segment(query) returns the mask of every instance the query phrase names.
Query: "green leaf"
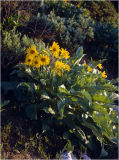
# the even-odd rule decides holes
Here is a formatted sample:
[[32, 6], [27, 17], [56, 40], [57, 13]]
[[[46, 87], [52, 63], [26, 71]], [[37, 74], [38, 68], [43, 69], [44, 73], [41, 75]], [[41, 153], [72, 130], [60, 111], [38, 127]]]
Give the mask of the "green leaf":
[[64, 108], [64, 104], [60, 99], [57, 103], [59, 113], [60, 113], [61, 118], [63, 118]]
[[80, 140], [84, 142], [84, 144], [87, 140], [84, 132], [82, 131], [84, 130], [79, 129], [74, 132], [75, 134], [79, 139]]
[[102, 136], [101, 129], [97, 126], [96, 125], [92, 119], [93, 118], [87, 118], [87, 120], [84, 116], [82, 117], [83, 123], [81, 120], [81, 124], [86, 127], [92, 130], [93, 134], [97, 137], [98, 137], [100, 141], [101, 141], [103, 137]]
[[108, 115], [107, 109], [105, 108], [103, 108], [105, 107], [101, 105], [96, 103], [93, 103], [93, 106], [94, 110], [99, 112], [103, 114], [105, 114], [105, 116]]
[[61, 93], [69, 94], [67, 93], [69, 93], [65, 86], [63, 85], [62, 85], [58, 87], [58, 91]]
[[42, 94], [40, 99], [51, 99], [45, 91], [43, 94]]
[[104, 84], [103, 87], [102, 85], [103, 89], [110, 91], [118, 91], [118, 88], [115, 86], [109, 83]]
[[114, 79], [108, 81], [112, 83], [110, 84], [114, 84], [119, 83], [119, 78]]
[[63, 119], [64, 109], [65, 103], [66, 105], [68, 101], [66, 100], [68, 99], [63, 99], [65, 100], [59, 100], [57, 103], [58, 110], [62, 119]]
[[45, 86], [46, 86], [46, 80], [44, 79], [40, 79], [41, 84]]
[[94, 102], [95, 101], [106, 103], [110, 103], [110, 99], [109, 98], [102, 95], [94, 95], [93, 98]]
[[89, 101], [89, 105], [92, 105], [92, 97], [91, 96], [87, 91], [83, 90], [81, 91], [82, 95], [84, 95]]
[[79, 47], [76, 52], [76, 56], [78, 56], [78, 58], [82, 57], [83, 53], [83, 47]]
[[116, 93], [112, 93], [110, 97], [111, 100], [114, 101], [119, 99], [119, 94]]
[[108, 125], [108, 121], [104, 114], [99, 113], [101, 112], [96, 112], [94, 111], [92, 115], [93, 119], [97, 124], [98, 125], [100, 126], [102, 130], [106, 133], [105, 135], [109, 140], [112, 136], [113, 137], [112, 129], [111, 128], [109, 123]]
[[86, 112], [89, 111], [87, 112], [91, 111], [91, 106], [89, 109], [89, 103], [87, 99], [86, 98], [82, 98], [78, 97], [78, 103], [82, 109]]
[[79, 64], [82, 59], [85, 55], [84, 53], [80, 58], [77, 59], [73, 66], [74, 68], [75, 65]]

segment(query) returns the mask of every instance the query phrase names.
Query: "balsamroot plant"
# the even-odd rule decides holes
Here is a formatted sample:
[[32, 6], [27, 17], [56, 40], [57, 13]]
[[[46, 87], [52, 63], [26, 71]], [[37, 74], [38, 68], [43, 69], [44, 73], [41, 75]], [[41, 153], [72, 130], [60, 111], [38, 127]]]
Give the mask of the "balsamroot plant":
[[114, 84], [117, 80], [108, 80], [106, 73], [103, 68], [102, 61], [95, 62], [92, 60], [88, 65], [85, 61], [82, 65], [80, 62], [83, 56], [84, 56], [82, 47], [78, 48], [76, 53], [72, 58], [69, 52], [65, 49], [60, 47], [58, 43], [54, 42], [50, 48], [45, 48], [39, 51], [35, 45], [30, 47], [26, 49], [26, 57], [24, 63], [18, 64], [16, 69], [11, 73], [12, 76], [16, 76], [18, 80], [16, 84], [15, 80], [14, 91], [16, 95], [14, 99], [17, 103], [17, 106], [23, 107], [25, 112], [28, 117], [32, 120], [40, 121], [40, 125], [42, 129], [41, 133], [50, 136], [55, 135], [58, 139], [66, 141], [71, 141], [72, 145], [91, 149], [92, 145], [91, 140], [94, 135], [100, 143], [104, 142], [106, 143], [107, 139], [114, 143], [117, 143], [117, 123], [118, 125], [117, 114], [115, 110], [115, 101], [118, 97], [117, 88]]

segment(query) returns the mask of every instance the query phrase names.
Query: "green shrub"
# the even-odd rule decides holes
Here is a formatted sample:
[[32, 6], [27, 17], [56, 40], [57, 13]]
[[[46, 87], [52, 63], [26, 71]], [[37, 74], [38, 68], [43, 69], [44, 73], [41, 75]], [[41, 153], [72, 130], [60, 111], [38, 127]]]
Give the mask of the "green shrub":
[[55, 12], [51, 11], [48, 15], [44, 14], [43, 15], [39, 13], [36, 17], [29, 22], [26, 27], [23, 27], [24, 33], [37, 37], [39, 39], [43, 39], [44, 42], [50, 43], [55, 40], [55, 41], [59, 42], [65, 47], [72, 52], [75, 52], [77, 47], [80, 45], [82, 45], [86, 38], [91, 39], [93, 39], [94, 35], [92, 26], [91, 25], [91, 19], [89, 16], [89, 14], [84, 12], [84, 10], [79, 11], [80, 14], [79, 14], [72, 17], [61, 17], [56, 15]]
[[15, 31], [17, 30], [14, 29], [10, 31], [6, 31], [2, 30], [2, 34], [1, 49], [1, 64], [2, 74], [3, 72], [2, 77], [2, 79], [7, 79], [8, 75], [13, 67], [18, 63], [23, 61], [25, 57], [25, 54], [24, 54], [27, 47], [32, 46], [30, 45], [35, 45], [40, 49], [44, 48], [45, 45], [42, 41], [38, 42], [35, 38], [35, 40], [28, 38], [29, 37], [25, 35], [23, 36], [22, 37], [21, 33]]
[[[114, 91], [117, 91], [117, 87], [113, 85], [117, 81], [113, 80], [112, 81], [105, 79], [107, 77], [101, 74], [96, 66], [102, 61], [94, 62], [90, 62], [89, 64], [81, 65], [80, 66], [80, 62], [83, 56], [83, 49], [81, 46], [73, 57], [66, 60], [61, 57], [57, 57], [53, 58], [53, 52], [47, 48], [47, 49], [44, 48], [47, 53], [43, 51], [39, 50], [40, 54], [46, 54], [51, 59], [50, 65], [37, 68], [34, 66], [29, 66], [25, 64], [20, 64], [16, 66], [20, 69], [15, 69], [11, 74], [13, 77], [13, 81], [9, 82], [2, 82], [2, 89], [8, 96], [12, 103], [17, 105], [17, 110], [19, 108], [25, 112], [28, 117], [32, 120], [40, 120], [39, 124], [42, 129], [42, 134], [47, 136], [52, 139], [53, 134], [56, 140], [67, 142], [70, 141], [73, 146], [80, 148], [84, 150], [89, 149], [93, 152], [94, 151], [93, 136], [101, 143], [106, 143], [108, 138], [112, 142], [117, 144], [117, 128], [118, 124], [117, 115], [113, 109], [115, 105], [114, 101], [116, 100], [118, 96]], [[61, 61], [69, 65], [71, 69], [67, 71], [61, 70], [63, 75], [58, 75], [52, 68], [56, 60]], [[8, 92], [13, 91], [12, 97]], [[64, 65], [61, 66], [64, 67]]]
[[84, 1], [83, 0], [79, 2], [78, 1], [74, 2], [73, 1], [74, 5], [78, 5], [79, 3], [80, 7], [81, 8], [85, 8], [89, 10], [90, 14], [90, 15], [92, 18], [93, 19], [97, 21], [99, 21], [103, 23], [108, 22], [111, 24], [114, 24], [112, 25], [117, 26], [118, 24], [118, 14], [113, 4], [113, 2], [109, 1]]

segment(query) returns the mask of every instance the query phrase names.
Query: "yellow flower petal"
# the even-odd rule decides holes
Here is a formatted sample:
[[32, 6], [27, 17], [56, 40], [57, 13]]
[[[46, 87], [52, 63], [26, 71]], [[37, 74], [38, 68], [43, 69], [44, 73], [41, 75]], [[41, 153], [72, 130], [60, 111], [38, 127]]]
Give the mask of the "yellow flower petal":
[[31, 46], [33, 47], [29, 47], [26, 51], [27, 54], [36, 55], [38, 55], [38, 53], [36, 49], [36, 46]]
[[69, 53], [66, 49], [61, 48], [61, 56], [66, 59], [70, 58]]
[[92, 72], [93, 69], [90, 67], [89, 67], [86, 69], [90, 72]]
[[31, 66], [32, 65], [32, 61], [34, 57], [34, 56], [35, 55], [27, 54], [25, 59], [25, 63], [26, 65], [30, 65]]
[[58, 59], [55, 63], [55, 68], [58, 69], [63, 69], [64, 67], [64, 63], [62, 61], [58, 61]]
[[43, 66], [49, 65], [50, 61], [50, 58], [48, 56], [40, 54], [38, 57], [38, 61], [39, 60], [41, 65], [45, 65]]
[[67, 71], [70, 71], [71, 70], [69, 65], [65, 64], [67, 65], [64, 65], [64, 69]]
[[102, 74], [102, 78], [106, 78], [107, 76], [105, 71], [104, 71], [100, 74]]
[[57, 73], [61, 78], [62, 74], [62, 73], [60, 69], [59, 70], [58, 68]]
[[39, 60], [38, 56], [36, 56], [33, 58], [32, 65], [35, 67], [40, 68], [41, 65]]
[[53, 42], [52, 47], [51, 45], [50, 49], [54, 57], [58, 58], [59, 56], [60, 48], [58, 44], [59, 43]]
[[102, 64], [98, 64], [99, 69], [102, 69]]

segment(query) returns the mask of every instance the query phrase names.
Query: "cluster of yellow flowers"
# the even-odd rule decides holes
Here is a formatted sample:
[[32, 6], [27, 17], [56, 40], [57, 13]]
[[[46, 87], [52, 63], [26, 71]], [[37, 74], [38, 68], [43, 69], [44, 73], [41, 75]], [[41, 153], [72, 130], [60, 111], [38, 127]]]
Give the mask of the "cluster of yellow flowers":
[[60, 46], [57, 44], [59, 43], [53, 42], [52, 47], [51, 45], [50, 49], [54, 57], [62, 59], [62, 58], [66, 59], [70, 58], [69, 52], [67, 50], [62, 48], [60, 50]]
[[[52, 46], [49, 49], [49, 51], [44, 50], [40, 52], [40, 55], [36, 49], [36, 46], [29, 47], [26, 51], [27, 55], [26, 54], [25, 64], [31, 66], [39, 68], [42, 66], [46, 66], [50, 65], [50, 69], [51, 67], [53, 74], [54, 72], [56, 73], [60, 76], [62, 76], [63, 71], [69, 71], [71, 70], [69, 65], [64, 63], [63, 60], [63, 59], [67, 59], [70, 58], [69, 52], [65, 49], [61, 48], [60, 50], [60, 46], [57, 44], [59, 43], [53, 42]], [[86, 67], [88, 71], [88, 72], [92, 72], [93, 70], [93, 68], [89, 66], [87, 66], [86, 62], [83, 63], [84, 67]], [[101, 74], [103, 78], [106, 78], [107, 76], [105, 71], [101, 72], [103, 71], [100, 71]], [[102, 64], [98, 64], [98, 68], [101, 70], [103, 67], [102, 68]]]
[[[93, 70], [93, 68], [92, 67], [88, 67], [85, 61], [83, 65], [83, 66], [87, 68], [88, 72], [92, 72]], [[101, 72], [103, 71], [100, 71], [100, 72], [102, 76], [102, 78], [106, 78], [107, 76], [105, 71]], [[102, 65], [103, 64], [98, 64], [98, 68], [101, 70], [103, 68]]]
[[49, 63], [53, 63], [54, 64], [54, 68], [52, 68], [52, 71], [57, 73], [60, 77], [62, 75], [62, 71], [64, 70], [66, 71], [70, 71], [70, 66], [67, 64], [63, 63], [63, 59], [67, 59], [70, 58], [69, 52], [67, 50], [59, 47], [58, 43], [54, 42], [53, 42], [52, 46], [49, 49], [49, 51], [44, 50], [40, 52], [40, 55], [36, 49], [36, 46], [29, 47], [26, 51], [27, 55], [26, 54], [25, 64], [31, 66], [39, 68], [42, 66], [47, 66], [51, 64]]
[[29, 47], [26, 51], [27, 55], [26, 54], [25, 64], [28, 65], [33, 66], [39, 68], [41, 67], [39, 66], [45, 65], [43, 66], [49, 65], [50, 61], [50, 58], [47, 56], [43, 54], [39, 54], [36, 49], [36, 46], [31, 46], [33, 47]]

